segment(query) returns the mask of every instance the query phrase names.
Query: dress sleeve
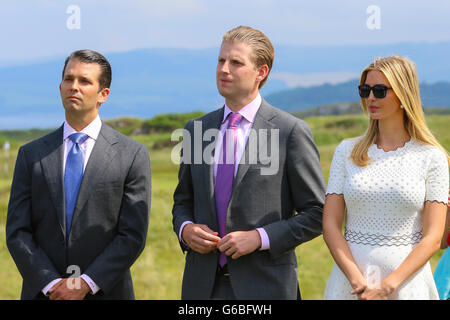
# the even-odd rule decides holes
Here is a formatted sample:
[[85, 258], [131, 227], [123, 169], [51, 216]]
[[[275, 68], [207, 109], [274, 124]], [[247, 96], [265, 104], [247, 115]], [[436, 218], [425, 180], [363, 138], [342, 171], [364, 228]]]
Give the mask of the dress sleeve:
[[330, 169], [327, 189], [325, 194], [343, 194], [343, 189], [347, 173], [346, 170], [347, 152], [346, 147], [347, 141], [342, 141], [336, 148], [333, 157]]
[[426, 194], [425, 201], [433, 201], [442, 202], [447, 204], [448, 200], [449, 188], [449, 168], [447, 159], [444, 153], [439, 150], [435, 150], [430, 160], [427, 173], [426, 184]]

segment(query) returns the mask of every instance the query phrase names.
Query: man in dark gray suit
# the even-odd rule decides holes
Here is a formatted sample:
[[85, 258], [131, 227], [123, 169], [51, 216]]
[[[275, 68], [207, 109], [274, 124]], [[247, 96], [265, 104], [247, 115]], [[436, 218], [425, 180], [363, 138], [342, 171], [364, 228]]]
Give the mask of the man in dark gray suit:
[[299, 299], [300, 295], [297, 277], [297, 261], [294, 248], [322, 233], [322, 215], [325, 187], [317, 149], [314, 143], [311, 131], [305, 122], [268, 104], [258, 93], [265, 82], [272, 66], [274, 51], [269, 39], [260, 31], [247, 27], [238, 27], [226, 33], [223, 38], [218, 60], [216, 74], [218, 90], [225, 99], [225, 106], [189, 123], [184, 130], [178, 185], [174, 193], [173, 226], [182, 248], [187, 253], [182, 288], [182, 299]]
[[105, 102], [110, 92], [111, 70], [109, 62], [100, 54], [91, 50], [79, 50], [71, 54], [65, 61], [60, 91], [66, 119], [63, 125], [55, 131], [23, 146], [19, 150], [11, 190], [6, 226], [6, 239], [8, 248], [23, 278], [21, 299], [134, 299], [134, 294], [130, 268], [145, 247], [149, 216], [151, 188], [149, 155], [146, 148], [114, 130], [100, 120], [98, 113], [100, 105]]

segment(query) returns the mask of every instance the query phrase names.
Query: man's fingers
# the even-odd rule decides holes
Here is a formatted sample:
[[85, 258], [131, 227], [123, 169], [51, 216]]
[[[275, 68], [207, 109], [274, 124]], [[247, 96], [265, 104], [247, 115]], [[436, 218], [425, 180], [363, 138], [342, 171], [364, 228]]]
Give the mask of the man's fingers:
[[232, 233], [229, 233], [219, 240], [217, 244], [219, 248], [220, 246], [223, 247], [224, 250], [232, 245], [231, 243], [232, 237]]
[[55, 290], [55, 291], [51, 293], [49, 297], [51, 301], [52, 300], [58, 300], [60, 295], [59, 291], [57, 290]]
[[[197, 236], [203, 239], [212, 241], [216, 242], [220, 240], [220, 237], [218, 237], [218, 233], [213, 231], [209, 227], [205, 225], [193, 224], [187, 224], [185, 228], [186, 233], [188, 233], [183, 237], [192, 239], [196, 236]], [[184, 230], [183, 233], [184, 235]]]
[[237, 250], [235, 247], [235, 243], [232, 241], [231, 241], [230, 237], [226, 236], [220, 240], [217, 246], [218, 250], [224, 253], [226, 254], [224, 255], [231, 256]]
[[227, 235], [221, 239], [217, 242], [217, 247], [219, 251], [224, 252], [229, 248], [230, 248], [232, 244], [231, 244], [229, 240], [229, 236]]
[[206, 240], [202, 238], [198, 237], [193, 241], [199, 246], [202, 247], [216, 248], [217, 242], [215, 241]]
[[52, 294], [55, 298], [55, 292], [57, 292], [59, 287], [64, 283], [65, 283], [65, 280], [63, 279], [59, 281], [55, 284], [54, 284], [52, 288], [48, 290], [47, 294], [48, 296], [52, 296]]
[[218, 235], [218, 232], [216, 232], [212, 230], [206, 225], [199, 225], [200, 228], [210, 234], [212, 234], [216, 236]]
[[232, 232], [223, 237], [218, 243], [217, 246], [219, 250], [234, 259], [237, 259], [254, 251], [261, 246], [261, 239], [258, 230], [252, 230], [250, 231], [240, 231]]
[[216, 249], [217, 245], [217, 242], [204, 239], [200, 236], [196, 235], [194, 236], [193, 236], [189, 244], [191, 248], [200, 253], [208, 253]]
[[230, 257], [233, 259], [237, 259], [242, 256], [243, 256], [243, 253], [237, 252], [237, 251]]
[[61, 280], [54, 284], [50, 290], [48, 291], [49, 293], [53, 292], [59, 287], [63, 284], [64, 280], [65, 279], [61, 279]]
[[229, 256], [233, 259], [237, 259], [245, 254], [246, 253], [240, 250], [236, 247], [235, 246], [231, 246], [225, 252], [224, 251], [225, 255]]
[[220, 239], [222, 238], [218, 237], [218, 233], [211, 230], [208, 226], [204, 225], [200, 225], [196, 232], [198, 236], [206, 240], [213, 241], [211, 242], [216, 242], [220, 241]]
[[201, 224], [188, 224], [183, 231], [183, 238], [190, 248], [194, 249], [193, 250], [203, 254], [208, 253], [217, 248], [217, 244], [221, 239], [218, 235], [218, 233], [210, 229], [207, 225]]

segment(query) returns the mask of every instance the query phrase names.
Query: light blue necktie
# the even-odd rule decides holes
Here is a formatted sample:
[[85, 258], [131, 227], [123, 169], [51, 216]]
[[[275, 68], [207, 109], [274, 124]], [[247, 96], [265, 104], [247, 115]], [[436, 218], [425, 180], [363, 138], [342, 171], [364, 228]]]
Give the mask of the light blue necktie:
[[84, 167], [84, 156], [79, 144], [83, 143], [88, 137], [88, 135], [81, 133], [74, 133], [69, 136], [69, 138], [73, 143], [73, 145], [67, 156], [65, 169], [64, 180], [65, 199], [66, 219], [66, 245], [68, 241], [71, 227], [73, 214], [77, 198], [83, 175]]

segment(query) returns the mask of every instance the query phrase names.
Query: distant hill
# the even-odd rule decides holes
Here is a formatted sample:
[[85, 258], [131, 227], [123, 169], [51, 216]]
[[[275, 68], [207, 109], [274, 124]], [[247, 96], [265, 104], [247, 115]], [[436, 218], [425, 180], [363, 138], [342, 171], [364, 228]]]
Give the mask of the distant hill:
[[[287, 111], [299, 111], [311, 109], [319, 105], [325, 105], [352, 102], [357, 102], [359, 103], [360, 99], [357, 88], [360, 80], [352, 80], [347, 82], [334, 85], [328, 84], [306, 88], [301, 87], [297, 88], [280, 91], [266, 96], [265, 99], [271, 104]], [[439, 82], [434, 84], [421, 83], [420, 88], [422, 103], [424, 107], [431, 107], [450, 108], [450, 82]], [[330, 113], [329, 115], [335, 115], [339, 113]]]
[[297, 117], [304, 119], [304, 118], [324, 116], [346, 115], [355, 114], [362, 114], [363, 112], [362, 108], [359, 102], [352, 102], [350, 103], [340, 103], [329, 105], [324, 105], [314, 108], [306, 110], [300, 111], [293, 111], [292, 114]]
[[335, 85], [327, 84], [306, 88], [301, 87], [280, 91], [266, 96], [265, 99], [271, 104], [287, 111], [297, 111], [310, 109], [317, 106], [337, 103], [358, 101], [358, 95], [356, 90], [358, 83], [357, 79], [351, 81]]
[[[360, 102], [352, 102], [348, 103], [344, 102], [345, 103], [340, 103], [328, 105], [324, 105], [310, 109], [305, 110], [301, 111], [296, 111], [290, 112], [295, 116], [303, 119], [306, 118], [313, 117], [330, 116], [349, 115], [362, 114], [363, 112]], [[446, 107], [425, 107], [424, 111], [426, 115], [450, 115], [450, 108]]]
[[[268, 81], [261, 92], [263, 96], [278, 106], [303, 110], [326, 104], [359, 101], [351, 76], [356, 75], [375, 57], [396, 54], [406, 55], [416, 62], [424, 94], [424, 104], [435, 106], [448, 106], [448, 97], [442, 94], [449, 91], [447, 82], [450, 82], [450, 42], [443, 43], [403, 43], [386, 45], [367, 46], [297, 47], [275, 45], [275, 62]], [[196, 110], [208, 112], [222, 105], [224, 99], [216, 92], [215, 75], [218, 48], [211, 48], [194, 50], [177, 48], [163, 49], [154, 48], [117, 53], [104, 53], [111, 63], [113, 71], [112, 90], [109, 99], [101, 108], [100, 114], [104, 120], [126, 116], [144, 118], [149, 118], [162, 113], [182, 113]], [[64, 115], [60, 100], [58, 88], [65, 56], [45, 61], [15, 66], [0, 66], [0, 129], [56, 127], [62, 123]], [[430, 84], [429, 97], [425, 96], [426, 90], [426, 83]], [[299, 84], [303, 89], [292, 89]], [[295, 94], [290, 90], [298, 90]], [[333, 84], [325, 85], [326, 81]]]

